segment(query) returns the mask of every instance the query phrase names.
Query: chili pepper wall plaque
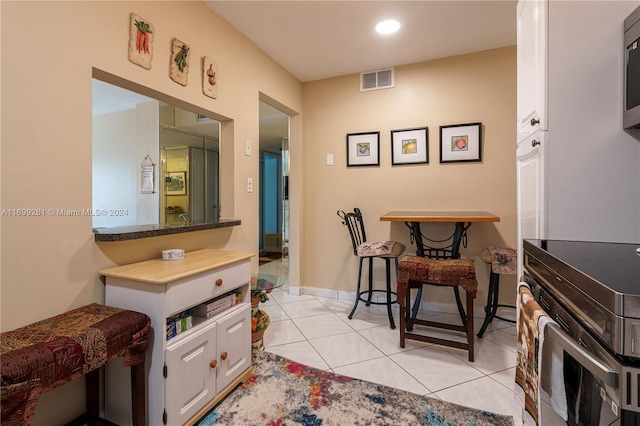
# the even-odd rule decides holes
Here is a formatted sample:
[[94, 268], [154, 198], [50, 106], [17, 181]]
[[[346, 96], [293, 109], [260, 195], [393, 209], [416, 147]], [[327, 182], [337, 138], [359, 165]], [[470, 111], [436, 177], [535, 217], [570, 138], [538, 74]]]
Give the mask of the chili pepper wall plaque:
[[176, 82], [184, 86], [187, 86], [187, 81], [189, 66], [190, 49], [188, 45], [180, 41], [176, 37], [172, 41], [171, 46], [170, 67], [169, 72], [170, 78]]
[[151, 69], [151, 65], [153, 53], [154, 26], [148, 21], [139, 16], [134, 13], [130, 13], [130, 32], [128, 52], [128, 57], [129, 61], [146, 69]]
[[206, 57], [202, 57], [203, 75], [202, 74], [203, 84], [203, 94], [207, 96], [215, 99], [217, 96], [217, 63], [213, 61], [209, 58], [205, 56]]

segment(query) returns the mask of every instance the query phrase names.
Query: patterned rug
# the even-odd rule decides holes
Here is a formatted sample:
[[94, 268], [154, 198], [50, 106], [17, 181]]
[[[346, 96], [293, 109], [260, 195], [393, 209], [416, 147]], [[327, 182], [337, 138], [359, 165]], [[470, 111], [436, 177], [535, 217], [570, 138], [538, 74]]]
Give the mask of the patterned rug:
[[209, 412], [198, 422], [197, 426], [224, 425], [263, 425], [267, 426], [302, 425], [316, 426], [327, 425], [396, 425], [489, 426], [514, 425], [513, 418], [457, 405], [439, 400], [309, 367], [268, 352], [253, 351], [254, 376], [234, 391], [216, 407]]

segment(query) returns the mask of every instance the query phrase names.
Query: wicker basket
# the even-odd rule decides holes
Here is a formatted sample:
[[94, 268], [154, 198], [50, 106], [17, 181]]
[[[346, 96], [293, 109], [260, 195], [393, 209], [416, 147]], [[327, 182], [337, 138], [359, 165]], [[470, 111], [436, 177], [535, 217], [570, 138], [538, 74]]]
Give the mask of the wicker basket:
[[259, 310], [257, 314], [258, 315], [260, 315], [259, 323], [262, 323], [264, 326], [264, 328], [258, 331], [254, 332], [252, 332], [251, 339], [252, 343], [254, 343], [260, 341], [263, 337], [265, 331], [268, 327], [270, 324], [270, 319], [267, 313], [264, 311]]

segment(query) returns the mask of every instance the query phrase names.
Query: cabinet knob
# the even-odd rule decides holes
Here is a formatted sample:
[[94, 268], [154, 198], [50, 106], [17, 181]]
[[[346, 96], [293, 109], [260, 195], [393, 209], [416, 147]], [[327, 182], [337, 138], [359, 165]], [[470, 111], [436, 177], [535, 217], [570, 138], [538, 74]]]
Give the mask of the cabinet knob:
[[222, 360], [226, 360], [228, 355], [227, 352], [222, 352], [220, 356]]
[[217, 364], [217, 361], [215, 360], [211, 360], [209, 365], [211, 366], [209, 367], [213, 368], [211, 369], [216, 368]]
[[221, 286], [223, 284], [223, 280], [219, 278], [219, 280], [218, 278], [215, 282], [216, 286]]
[[537, 147], [535, 146], [540, 145], [540, 142], [536, 140], [534, 140], [531, 142], [531, 146], [533, 147]]
[[541, 120], [534, 118], [532, 118], [530, 121], [531, 126], [533, 126], [541, 122], [539, 121]]

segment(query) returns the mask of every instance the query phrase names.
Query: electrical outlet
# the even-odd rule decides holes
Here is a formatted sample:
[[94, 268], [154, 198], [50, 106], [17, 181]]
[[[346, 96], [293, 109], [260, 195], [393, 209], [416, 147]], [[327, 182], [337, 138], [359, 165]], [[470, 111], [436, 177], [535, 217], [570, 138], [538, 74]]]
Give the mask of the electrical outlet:
[[247, 178], [247, 187], [246, 189], [248, 193], [254, 192], [253, 191], [253, 182], [252, 178]]

